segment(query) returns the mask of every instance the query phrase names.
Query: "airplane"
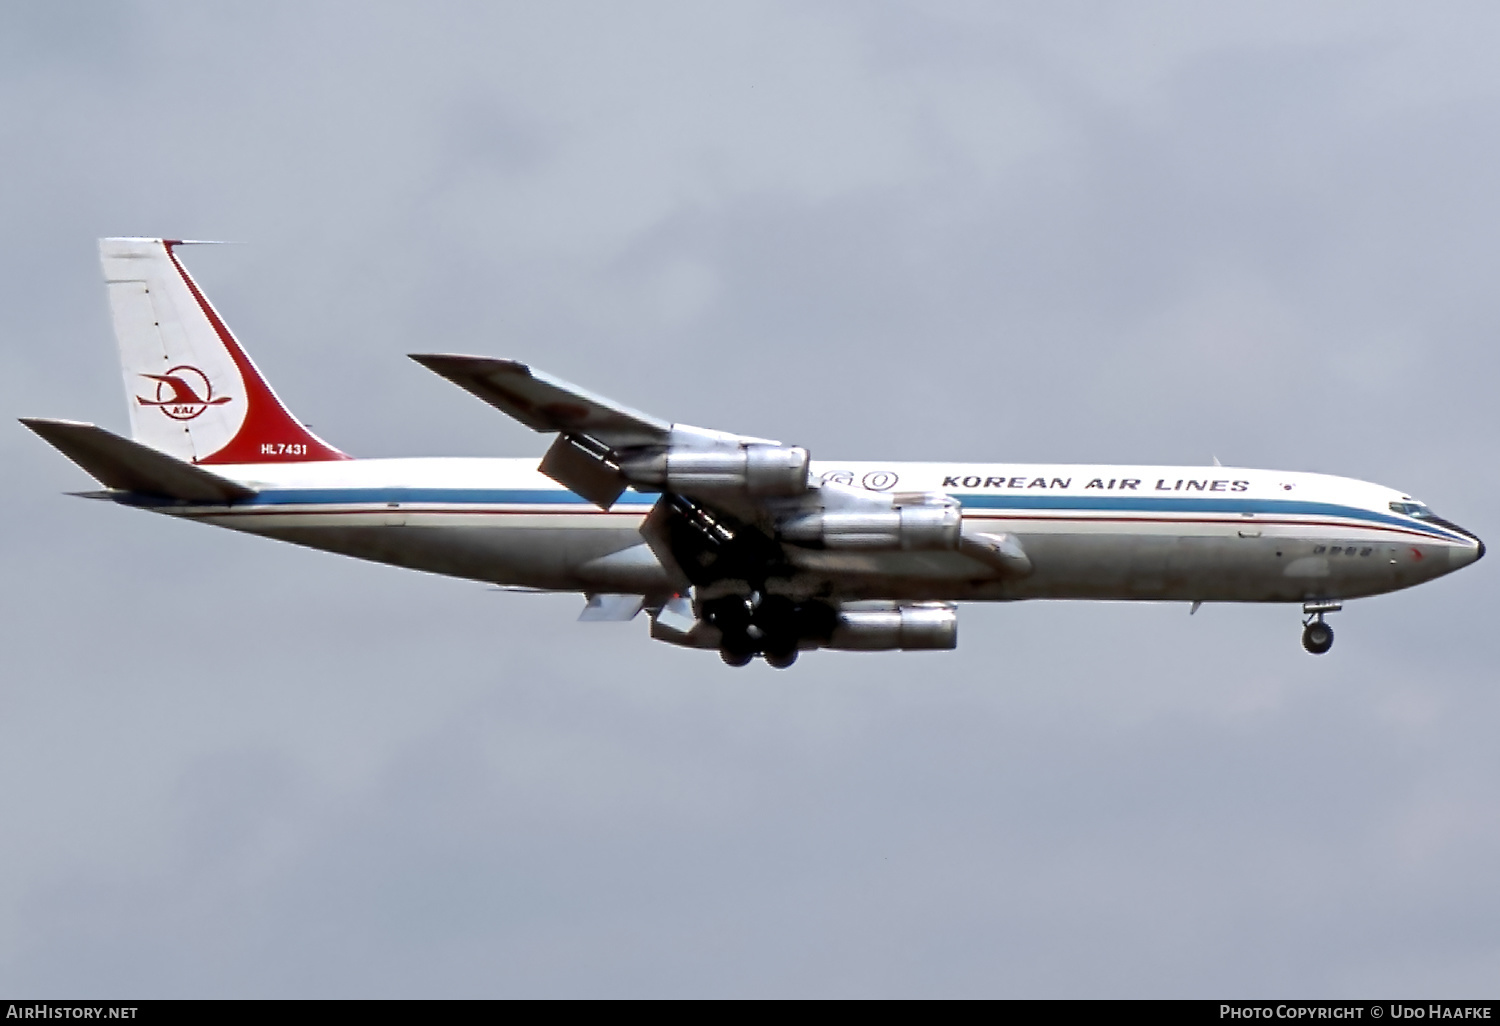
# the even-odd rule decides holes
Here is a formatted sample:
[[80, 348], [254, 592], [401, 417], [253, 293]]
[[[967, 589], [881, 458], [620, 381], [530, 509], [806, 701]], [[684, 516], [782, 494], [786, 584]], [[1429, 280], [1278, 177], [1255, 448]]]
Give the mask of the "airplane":
[[582, 593], [582, 621], [628, 621], [647, 611], [651, 637], [682, 647], [716, 650], [733, 667], [756, 659], [786, 669], [806, 650], [949, 650], [956, 647], [958, 602], [1064, 599], [1165, 601], [1301, 603], [1304, 648], [1315, 655], [1330, 651], [1334, 632], [1324, 618], [1348, 600], [1407, 588], [1453, 572], [1484, 556], [1482, 540], [1409, 495], [1380, 485], [1322, 474], [1240, 468], [825, 461], [777, 441], [670, 422], [614, 402], [515, 360], [452, 354], [412, 354], [412, 359], [553, 441], [539, 461], [533, 458], [351, 458], [293, 418], [187, 271], [180, 258], [181, 240], [107, 237], [99, 245], [129, 404], [131, 439], [84, 422], [24, 417], [24, 424], [104, 485], [87, 497], [356, 557], [526, 591]]

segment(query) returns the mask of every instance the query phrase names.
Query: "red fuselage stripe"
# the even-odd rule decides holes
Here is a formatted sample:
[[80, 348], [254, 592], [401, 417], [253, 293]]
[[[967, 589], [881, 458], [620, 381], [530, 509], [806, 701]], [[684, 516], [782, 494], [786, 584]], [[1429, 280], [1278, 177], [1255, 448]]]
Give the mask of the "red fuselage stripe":
[[[259, 508], [253, 509], [226, 509], [219, 511], [185, 511], [179, 515], [198, 517], [343, 516], [367, 516], [385, 514], [418, 514], [460, 516], [607, 516], [621, 518], [644, 519], [646, 511], [617, 512], [581, 509], [558, 510], [549, 506], [527, 509], [464, 509], [411, 506], [390, 507], [382, 505], [356, 509]], [[1396, 527], [1359, 522], [1328, 520], [1309, 520], [1182, 517], [1060, 516], [981, 515], [965, 515], [964, 520], [1027, 521], [1044, 523], [1062, 521], [1082, 524], [1104, 522], [1139, 524], [1213, 524], [1227, 527], [1274, 526], [1351, 528], [1362, 531], [1377, 531], [1418, 538], [1430, 542], [1447, 542], [1431, 535]]]

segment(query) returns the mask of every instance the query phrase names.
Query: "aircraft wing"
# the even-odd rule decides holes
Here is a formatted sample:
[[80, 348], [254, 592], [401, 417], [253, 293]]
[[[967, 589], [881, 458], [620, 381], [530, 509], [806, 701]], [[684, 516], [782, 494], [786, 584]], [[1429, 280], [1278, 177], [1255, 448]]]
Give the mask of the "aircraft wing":
[[806, 490], [807, 451], [786, 449], [773, 441], [666, 422], [513, 360], [448, 354], [411, 354], [411, 358], [536, 431], [559, 435], [537, 469], [603, 508], [609, 508], [626, 487], [673, 491], [693, 477], [725, 500], [752, 476], [776, 475], [774, 448], [792, 462], [782, 470], [797, 479], [793, 492]]
[[412, 359], [461, 387], [537, 432], [557, 432], [590, 437], [614, 450], [669, 443], [673, 425], [603, 397], [514, 360], [459, 355], [411, 354]]
[[1010, 536], [962, 536], [959, 504], [942, 495], [902, 496], [835, 487], [810, 480], [810, 454], [802, 447], [662, 421], [512, 360], [460, 355], [412, 354], [411, 358], [537, 431], [559, 435], [538, 466], [539, 471], [604, 509], [610, 509], [627, 487], [663, 494], [640, 530], [657, 559], [678, 579], [700, 586], [725, 576], [751, 579], [765, 566], [787, 562], [810, 570], [866, 576], [887, 572], [888, 564], [937, 559], [968, 569], [977, 575], [1029, 573], [1029, 560]]

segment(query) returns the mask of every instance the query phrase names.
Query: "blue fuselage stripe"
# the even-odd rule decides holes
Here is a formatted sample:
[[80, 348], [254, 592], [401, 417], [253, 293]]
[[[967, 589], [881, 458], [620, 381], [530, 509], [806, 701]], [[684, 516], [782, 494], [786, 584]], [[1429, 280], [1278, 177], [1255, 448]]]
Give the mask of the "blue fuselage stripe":
[[1238, 515], [1319, 516], [1361, 520], [1415, 530], [1449, 540], [1459, 540], [1458, 536], [1425, 523], [1376, 511], [1336, 504], [1298, 500], [1239, 498], [1202, 498], [1142, 496], [1136, 497], [1099, 497], [1077, 498], [1064, 496], [956, 495], [966, 508], [1030, 510], [1086, 510], [1091, 511], [1206, 513]]
[[[954, 494], [966, 509], [1018, 512], [1147, 514], [1152, 513], [1334, 517], [1402, 528], [1450, 541], [1465, 541], [1462, 537], [1414, 519], [1345, 505], [1309, 501], [1230, 497], [1100, 496]], [[598, 508], [571, 491], [557, 489], [414, 488], [335, 488], [267, 490], [234, 505], [238, 507], [337, 505], [560, 506], [581, 510]], [[615, 506], [644, 510], [657, 502], [657, 495], [628, 491], [620, 496]]]
[[[310, 489], [286, 489], [266, 490], [235, 505], [240, 506], [271, 505], [374, 504], [542, 505], [593, 506], [590, 501], [570, 491], [559, 489], [484, 489], [392, 487], [388, 488]], [[657, 495], [626, 492], [619, 497], [617, 505], [652, 506], [657, 500]]]

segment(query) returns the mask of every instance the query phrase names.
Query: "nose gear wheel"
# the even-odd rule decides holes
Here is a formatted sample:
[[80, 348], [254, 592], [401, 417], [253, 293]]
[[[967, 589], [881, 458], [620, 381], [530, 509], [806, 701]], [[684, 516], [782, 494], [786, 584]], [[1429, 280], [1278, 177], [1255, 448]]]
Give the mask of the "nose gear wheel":
[[1333, 628], [1320, 620], [1306, 625], [1303, 632], [1302, 641], [1303, 647], [1310, 653], [1317, 655], [1325, 654], [1331, 649], [1334, 638]]
[[1343, 606], [1337, 601], [1307, 601], [1303, 607], [1305, 616], [1302, 643], [1306, 651], [1315, 655], [1325, 654], [1331, 649], [1334, 639], [1334, 630], [1323, 620], [1326, 614], [1339, 611]]

